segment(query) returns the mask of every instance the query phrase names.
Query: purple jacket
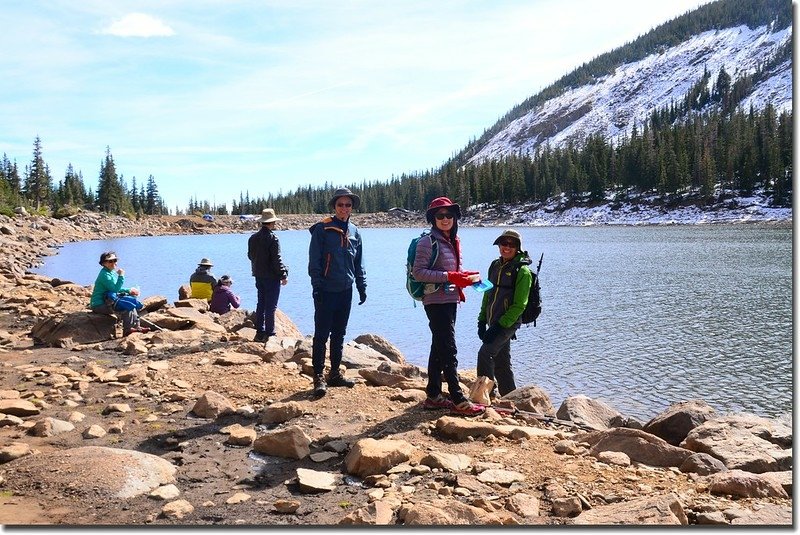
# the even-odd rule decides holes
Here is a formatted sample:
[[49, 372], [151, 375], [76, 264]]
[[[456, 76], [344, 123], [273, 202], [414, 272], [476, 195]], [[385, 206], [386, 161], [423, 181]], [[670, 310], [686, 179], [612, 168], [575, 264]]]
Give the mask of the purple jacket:
[[210, 303], [210, 311], [219, 314], [224, 314], [230, 311], [231, 307], [238, 309], [240, 305], [240, 298], [233, 293], [229, 285], [218, 284], [214, 289]]
[[437, 283], [433, 285], [426, 285], [426, 294], [423, 298], [423, 305], [450, 303], [459, 303], [459, 294], [455, 286], [447, 282], [447, 271], [460, 271], [462, 262], [460, 247], [460, 239], [456, 236], [456, 247], [436, 228], [432, 228], [431, 235], [438, 243], [438, 257], [431, 269], [427, 269], [432, 252], [430, 239], [424, 238], [419, 240], [412, 273], [415, 279], [420, 282], [431, 283]]

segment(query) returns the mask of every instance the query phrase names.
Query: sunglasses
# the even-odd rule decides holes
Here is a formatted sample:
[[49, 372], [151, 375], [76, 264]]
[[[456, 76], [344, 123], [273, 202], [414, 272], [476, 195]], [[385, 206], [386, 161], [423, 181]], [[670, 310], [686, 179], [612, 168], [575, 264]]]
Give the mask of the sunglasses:
[[347, 208], [352, 207], [352, 203], [337, 203], [336, 206], [339, 207], [345, 207]]
[[498, 242], [498, 245], [501, 246], [511, 248], [516, 248], [516, 243], [513, 241], [507, 240], [502, 241]]
[[451, 213], [439, 213], [434, 216], [438, 220], [449, 219], [453, 219], [454, 215]]

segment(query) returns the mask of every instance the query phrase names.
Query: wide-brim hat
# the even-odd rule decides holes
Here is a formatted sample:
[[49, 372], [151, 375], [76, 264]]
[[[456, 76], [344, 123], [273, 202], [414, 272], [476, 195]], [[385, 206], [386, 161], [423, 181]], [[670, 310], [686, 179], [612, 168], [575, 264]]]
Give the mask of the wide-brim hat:
[[339, 197], [348, 196], [352, 199], [353, 209], [358, 209], [360, 202], [360, 197], [352, 192], [347, 188], [338, 188], [334, 193], [328, 204], [329, 209], [334, 209], [336, 201]]
[[511, 238], [515, 240], [517, 244], [517, 249], [521, 250], [522, 248], [521, 236], [520, 233], [512, 229], [504, 230], [501, 235], [497, 237], [493, 244], [497, 245], [506, 238]]
[[461, 215], [460, 206], [446, 197], [437, 197], [431, 201], [426, 212], [426, 219], [429, 223], [433, 223], [435, 213], [442, 208], [449, 208], [455, 215], [456, 219], [460, 219]]
[[198, 265], [201, 266], [205, 266], [212, 267], [213, 265], [213, 263], [207, 258], [202, 258]]
[[282, 220], [280, 218], [276, 217], [274, 209], [270, 208], [262, 209], [262, 214], [259, 220], [262, 223], [268, 223]]

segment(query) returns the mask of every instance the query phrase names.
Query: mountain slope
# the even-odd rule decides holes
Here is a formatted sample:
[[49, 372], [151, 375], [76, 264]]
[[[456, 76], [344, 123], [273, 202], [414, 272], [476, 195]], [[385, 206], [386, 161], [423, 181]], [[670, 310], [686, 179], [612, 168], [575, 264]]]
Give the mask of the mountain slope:
[[792, 108], [792, 25], [777, 29], [773, 23], [752, 28], [743, 25], [701, 32], [673, 46], [664, 46], [640, 59], [622, 64], [580, 86], [566, 88], [556, 96], [546, 99], [534, 97], [529, 100], [540, 102], [527, 111], [522, 110], [504, 128], [500, 122], [487, 132], [497, 131], [494, 135], [484, 136], [456, 157], [457, 161], [476, 163], [513, 154], [532, 154], [538, 146], [560, 147], [572, 142], [579, 144], [591, 134], [602, 134], [606, 139], [615, 140], [629, 133], [636, 123], [640, 128], [651, 112], [682, 101], [693, 86], [709, 73], [708, 88], [710, 92], [721, 68], [730, 75], [732, 84], [743, 77], [758, 74], [750, 91], [740, 102], [739, 107], [761, 109], [770, 101], [779, 113]]
[[[531, 154], [539, 145], [563, 146], [570, 141], [579, 143], [591, 134], [599, 133], [612, 140], [630, 132], [635, 122], [640, 126], [652, 111], [682, 100], [691, 87], [702, 77], [706, 69], [712, 73], [711, 84], [722, 66], [734, 81], [746, 74], [751, 74], [792, 39], [791, 27], [774, 32], [765, 27], [750, 30], [745, 26], [717, 31], [707, 31], [659, 54], [653, 54], [640, 61], [620, 66], [611, 74], [593, 83], [569, 90], [560, 96], [547, 101], [511, 123], [487, 142], [469, 161], [473, 163], [519, 153]], [[787, 60], [756, 86], [743, 105], [761, 108], [770, 100], [778, 111], [790, 110], [792, 105], [792, 63]]]

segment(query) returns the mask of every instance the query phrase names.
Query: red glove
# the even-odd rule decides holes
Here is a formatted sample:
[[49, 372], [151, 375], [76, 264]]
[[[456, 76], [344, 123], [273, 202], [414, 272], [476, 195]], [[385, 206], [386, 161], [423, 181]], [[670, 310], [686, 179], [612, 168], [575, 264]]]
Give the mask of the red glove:
[[454, 284], [459, 288], [464, 288], [472, 285], [477, 281], [472, 280], [472, 275], [478, 275], [480, 272], [466, 271], [462, 271], [460, 272], [447, 272], [448, 282]]
[[463, 288], [458, 287], [457, 289], [459, 296], [459, 300], [460, 302], [464, 302], [466, 301], [466, 297], [462, 289]]

